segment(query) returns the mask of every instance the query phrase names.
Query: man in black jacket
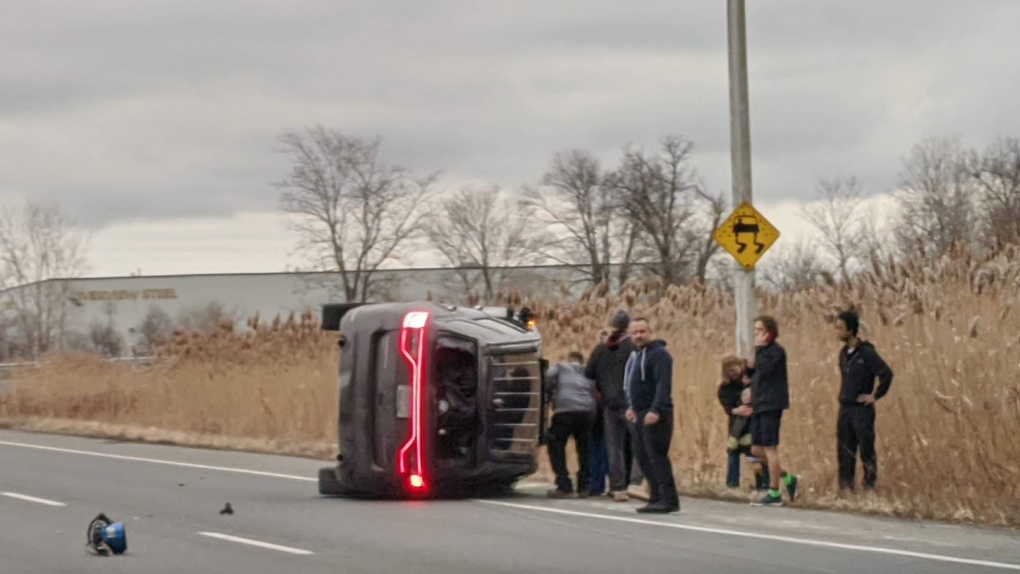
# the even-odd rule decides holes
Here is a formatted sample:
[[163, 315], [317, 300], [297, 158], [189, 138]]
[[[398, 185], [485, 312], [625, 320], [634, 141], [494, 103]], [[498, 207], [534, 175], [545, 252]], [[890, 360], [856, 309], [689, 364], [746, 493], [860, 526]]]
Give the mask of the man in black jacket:
[[[586, 377], [596, 381], [596, 388], [601, 395], [605, 438], [609, 457], [610, 493], [618, 503], [627, 501], [627, 469], [628, 443], [633, 444], [626, 418], [627, 399], [624, 392], [624, 370], [634, 346], [627, 333], [630, 322], [629, 314], [623, 310], [619, 310], [613, 316], [610, 323], [613, 331], [605, 340], [597, 345], [590, 355], [584, 373]], [[631, 480], [637, 480], [641, 476], [638, 464], [631, 464]]]
[[653, 331], [647, 319], [637, 317], [631, 322], [630, 335], [636, 348], [626, 366], [625, 387], [628, 403], [627, 417], [639, 438], [635, 445], [638, 461], [648, 480], [650, 488], [649, 505], [638, 509], [642, 513], [667, 513], [680, 511], [680, 505], [669, 452], [674, 425], [673, 417], [672, 384], [673, 359], [667, 350], [665, 341], [653, 338]]
[[[837, 316], [836, 330], [839, 340], [844, 344], [839, 354], [839, 364], [841, 376], [840, 404], [837, 422], [839, 485], [840, 489], [854, 490], [857, 452], [859, 448], [864, 471], [863, 484], [866, 489], [874, 489], [877, 479], [877, 457], [875, 449], [875, 402], [887, 394], [892, 383], [893, 373], [872, 344], [859, 338], [859, 317], [854, 311], [844, 311]], [[875, 385], [876, 378], [880, 381], [876, 390]]]
[[789, 390], [786, 351], [776, 340], [779, 334], [777, 321], [772, 316], [762, 315], [754, 320], [755, 357], [749, 366], [752, 390], [752, 408], [743, 407], [734, 411], [739, 414], [749, 414], [754, 456], [767, 460], [770, 478], [770, 491], [756, 505], [779, 506], [783, 504], [779, 486], [780, 479], [784, 483], [791, 501], [795, 500], [798, 483], [797, 477], [785, 471], [781, 466], [778, 448], [780, 440], [780, 428], [783, 411], [789, 408]]

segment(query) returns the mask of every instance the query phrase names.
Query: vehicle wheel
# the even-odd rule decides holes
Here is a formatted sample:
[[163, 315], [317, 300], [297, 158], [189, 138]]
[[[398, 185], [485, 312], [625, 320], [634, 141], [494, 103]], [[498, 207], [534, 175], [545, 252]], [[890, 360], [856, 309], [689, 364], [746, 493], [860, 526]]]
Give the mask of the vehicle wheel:
[[480, 488], [476, 494], [477, 496], [487, 498], [497, 498], [513, 496], [516, 483], [516, 481], [496, 481], [487, 484]]
[[336, 467], [324, 467], [319, 469], [318, 486], [319, 494], [325, 496], [341, 496], [345, 494], [345, 490], [337, 477], [336, 471]]

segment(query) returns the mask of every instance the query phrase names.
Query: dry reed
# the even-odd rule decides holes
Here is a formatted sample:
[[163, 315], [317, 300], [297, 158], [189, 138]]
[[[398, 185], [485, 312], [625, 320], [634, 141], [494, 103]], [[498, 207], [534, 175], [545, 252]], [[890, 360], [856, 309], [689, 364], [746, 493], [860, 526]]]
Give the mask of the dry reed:
[[[792, 408], [784, 417], [781, 448], [784, 465], [802, 477], [802, 505], [989, 524], [1020, 525], [1020, 385], [1015, 374], [1020, 363], [1020, 316], [1010, 312], [1020, 292], [1020, 266], [1011, 250], [986, 261], [960, 256], [929, 267], [882, 263], [848, 283], [835, 283], [795, 294], [759, 294], [759, 308], [778, 317], [790, 362]], [[232, 333], [228, 328], [212, 334], [179, 333], [171, 345], [159, 351], [167, 360], [144, 368], [108, 364], [85, 356], [58, 357], [50, 366], [23, 373], [11, 393], [0, 398], [0, 416], [13, 420], [30, 418], [67, 419], [160, 428], [169, 431], [308, 445], [314, 453], [335, 442], [336, 398], [336, 335], [321, 333], [310, 315], [258, 326], [250, 333]], [[508, 298], [536, 309], [550, 359], [575, 348], [587, 354], [616, 308], [651, 317], [658, 336], [666, 340], [675, 360], [674, 398], [678, 423], [673, 448], [678, 480], [685, 493], [724, 497], [726, 425], [716, 394], [721, 356], [732, 348], [734, 312], [728, 295], [700, 287], [671, 287], [661, 294], [654, 284], [631, 284], [613, 298], [597, 290], [576, 301], [553, 302]], [[879, 489], [873, 494], [846, 497], [836, 494], [837, 343], [831, 326], [834, 313], [852, 304], [862, 312], [867, 336], [897, 373], [891, 392], [878, 406]]]

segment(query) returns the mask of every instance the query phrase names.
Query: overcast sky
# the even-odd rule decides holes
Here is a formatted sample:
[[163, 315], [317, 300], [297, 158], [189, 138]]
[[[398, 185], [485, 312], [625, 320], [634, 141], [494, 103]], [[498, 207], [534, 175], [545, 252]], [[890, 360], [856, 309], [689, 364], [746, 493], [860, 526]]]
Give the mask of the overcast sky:
[[[275, 138], [282, 130], [319, 123], [367, 137], [382, 136], [385, 158], [421, 171], [443, 170], [447, 182], [488, 181], [514, 186], [537, 181], [554, 151], [575, 147], [590, 149], [612, 164], [624, 144], [652, 146], [665, 134], [681, 134], [696, 142], [696, 164], [712, 190], [730, 191], [725, 1], [698, 0], [509, 2], [434, 0], [376, 1], [6, 0], [0, 34], [0, 194], [53, 200], [93, 234], [93, 274], [279, 270], [285, 265], [293, 238], [281, 228], [273, 183], [288, 170]], [[858, 174], [870, 193], [887, 193], [896, 186], [900, 158], [925, 135], [954, 135], [969, 145], [984, 146], [1000, 135], [1020, 135], [1019, 3], [1014, 0], [876, 0], [849, 2], [810, 0], [748, 0], [748, 20], [754, 196], [767, 215], [796, 229], [795, 203], [811, 198], [813, 181], [820, 175]]]

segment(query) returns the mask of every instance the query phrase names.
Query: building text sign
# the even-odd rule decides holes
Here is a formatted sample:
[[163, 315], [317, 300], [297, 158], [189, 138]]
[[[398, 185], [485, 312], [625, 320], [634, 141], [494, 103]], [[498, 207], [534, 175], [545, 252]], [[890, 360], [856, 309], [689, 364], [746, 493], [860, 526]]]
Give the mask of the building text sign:
[[89, 301], [130, 300], [146, 299], [144, 300], [159, 299], [176, 299], [177, 295], [175, 289], [146, 289], [144, 290], [104, 290], [82, 291], [76, 292], [71, 295], [72, 299], [82, 302]]

